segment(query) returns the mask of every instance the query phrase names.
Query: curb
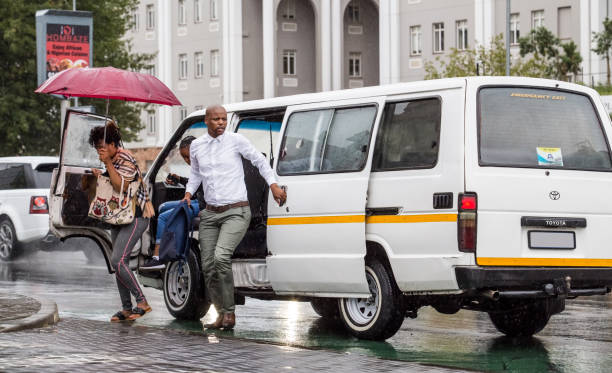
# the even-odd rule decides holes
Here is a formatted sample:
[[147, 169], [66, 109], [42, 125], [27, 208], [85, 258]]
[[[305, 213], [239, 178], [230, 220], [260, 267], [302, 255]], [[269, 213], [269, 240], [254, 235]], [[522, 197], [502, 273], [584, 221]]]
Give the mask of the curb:
[[8, 322], [4, 324], [0, 324], [0, 333], [20, 331], [28, 329], [39, 328], [55, 324], [60, 320], [57, 306], [55, 302], [44, 299], [29, 296], [41, 304], [40, 310], [36, 313], [28, 317]]

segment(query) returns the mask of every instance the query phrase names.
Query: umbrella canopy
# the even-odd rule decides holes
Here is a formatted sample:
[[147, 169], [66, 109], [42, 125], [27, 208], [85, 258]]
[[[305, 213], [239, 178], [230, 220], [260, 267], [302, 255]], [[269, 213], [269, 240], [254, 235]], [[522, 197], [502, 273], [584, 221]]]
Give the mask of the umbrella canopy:
[[70, 68], [55, 75], [43, 83], [35, 92], [41, 93], [62, 95], [68, 97], [83, 97], [113, 99], [161, 104], [166, 105], [181, 105], [181, 103], [167, 86], [155, 77], [151, 75], [128, 71], [111, 67], [103, 67], [101, 68]]

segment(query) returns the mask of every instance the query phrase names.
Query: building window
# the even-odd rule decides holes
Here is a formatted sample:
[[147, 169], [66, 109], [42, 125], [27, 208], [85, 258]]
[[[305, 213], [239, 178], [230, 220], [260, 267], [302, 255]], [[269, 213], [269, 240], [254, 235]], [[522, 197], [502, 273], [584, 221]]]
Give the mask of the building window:
[[422, 52], [422, 37], [421, 26], [411, 26], [410, 28], [411, 42], [411, 55], [420, 55]]
[[434, 40], [433, 49], [434, 53], [439, 53], [444, 51], [444, 23], [434, 23], [433, 26], [433, 32]]
[[210, 53], [210, 76], [215, 77], [219, 75], [219, 51], [217, 50], [212, 50]]
[[155, 12], [154, 5], [150, 4], [146, 6], [146, 26], [147, 30], [153, 30], [155, 27]]
[[532, 28], [535, 29], [539, 27], [543, 27], [544, 25], [544, 10], [538, 10], [532, 12]]
[[460, 50], [467, 50], [468, 48], [468, 35], [467, 20], [460, 20], [462, 21], [457, 21], [457, 49]]
[[563, 40], [567, 40], [571, 39], [571, 28], [572, 24], [571, 13], [571, 7], [562, 7], [558, 9], [558, 23], [557, 21], [558, 29], [558, 35], [559, 39]]
[[184, 0], [179, 0], [178, 3], [178, 24], [181, 25], [185, 25], [186, 23], [186, 10], [184, 2]]
[[294, 20], [296, 16], [295, 0], [286, 0], [284, 4], [284, 6], [282, 10], [282, 17], [285, 19]]
[[157, 129], [156, 126], [156, 116], [154, 111], [152, 112], [148, 112], [147, 117], [147, 125], [148, 133], [151, 134], [155, 134]]
[[286, 75], [296, 75], [296, 51], [294, 50], [284, 50], [283, 53], [283, 74]]
[[203, 109], [203, 106], [202, 105], [198, 105], [193, 108], [195, 109], [193, 110], [198, 111]]
[[202, 78], [204, 75], [204, 57], [202, 52], [197, 52], [194, 54], [195, 58], [195, 78]]
[[187, 116], [187, 107], [183, 107], [185, 106], [179, 108], [181, 109], [179, 111], [180, 115], [180, 121], [183, 121]]
[[218, 20], [218, 1], [216, 0], [210, 0], [210, 19], [213, 20]]
[[195, 23], [199, 23], [202, 22], [202, 9], [200, 0], [194, 0], [194, 21]]
[[349, 77], [355, 77], [353, 78], [361, 77], [361, 53], [357, 52], [351, 52], [349, 55]]
[[178, 64], [179, 62], [179, 80], [183, 80], [187, 79], [188, 75], [188, 65], [187, 54], [180, 54]]
[[131, 31], [135, 33], [139, 31], [140, 22], [139, 18], [139, 14], [136, 8], [132, 12], [132, 24]]
[[520, 26], [519, 15], [520, 14], [516, 13], [515, 14], [511, 14], [510, 19], [510, 43], [515, 45], [519, 43], [520, 33]]
[[360, 6], [358, 2], [354, 0], [348, 5], [347, 9], [350, 23], [360, 23]]

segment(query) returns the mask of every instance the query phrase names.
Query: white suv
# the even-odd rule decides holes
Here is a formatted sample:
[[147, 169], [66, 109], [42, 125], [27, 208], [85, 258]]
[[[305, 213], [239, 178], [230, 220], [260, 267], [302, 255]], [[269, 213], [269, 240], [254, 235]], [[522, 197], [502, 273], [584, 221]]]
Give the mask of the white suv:
[[58, 157], [42, 156], [26, 156], [22, 157], [0, 157], [0, 260], [8, 261], [20, 254], [23, 250], [24, 244], [35, 242], [48, 238], [49, 230], [48, 197], [53, 169], [58, 166]]

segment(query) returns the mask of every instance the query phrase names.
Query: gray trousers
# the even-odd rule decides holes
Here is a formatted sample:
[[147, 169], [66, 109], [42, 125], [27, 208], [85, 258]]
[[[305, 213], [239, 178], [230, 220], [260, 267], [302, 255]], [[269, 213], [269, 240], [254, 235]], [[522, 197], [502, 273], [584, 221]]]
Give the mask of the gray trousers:
[[250, 223], [251, 217], [250, 206], [233, 208], [221, 213], [211, 212], [205, 209], [200, 212], [199, 236], [201, 252], [202, 269], [208, 294], [217, 311], [221, 313], [235, 312], [234, 287], [231, 259], [233, 252], [244, 236]]
[[138, 283], [134, 274], [129, 267], [130, 254], [134, 246], [148, 226], [149, 222], [149, 218], [135, 218], [130, 224], [113, 226], [111, 230], [111, 236], [113, 247], [112, 255], [110, 260], [112, 266], [115, 271], [115, 275], [123, 310], [132, 310], [131, 294], [133, 295], [137, 303], [147, 301]]

